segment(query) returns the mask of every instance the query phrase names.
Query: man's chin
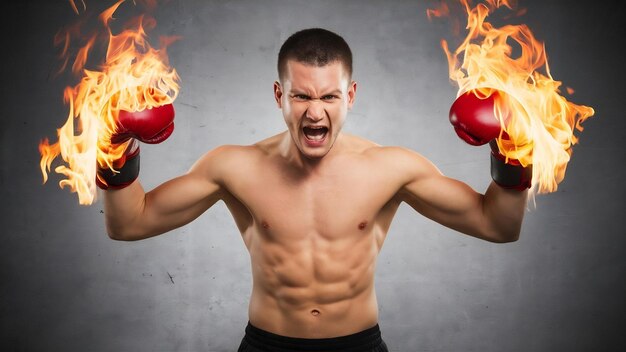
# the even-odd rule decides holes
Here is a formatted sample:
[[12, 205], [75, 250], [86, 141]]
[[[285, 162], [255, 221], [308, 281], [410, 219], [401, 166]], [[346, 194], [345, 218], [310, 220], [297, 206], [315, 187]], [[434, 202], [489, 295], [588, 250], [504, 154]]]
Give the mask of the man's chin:
[[306, 158], [311, 159], [319, 159], [325, 156], [330, 150], [332, 146], [332, 143], [330, 134], [326, 134], [323, 139], [316, 140], [312, 140], [301, 134], [299, 142], [299, 150]]

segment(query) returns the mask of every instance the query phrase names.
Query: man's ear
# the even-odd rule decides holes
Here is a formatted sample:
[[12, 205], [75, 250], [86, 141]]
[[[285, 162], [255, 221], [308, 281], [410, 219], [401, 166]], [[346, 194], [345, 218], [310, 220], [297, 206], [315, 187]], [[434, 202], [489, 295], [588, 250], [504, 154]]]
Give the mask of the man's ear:
[[348, 109], [351, 109], [354, 103], [355, 99], [356, 92], [357, 88], [357, 84], [356, 81], [351, 81], [350, 86], [349, 84], [347, 95], [348, 93]]
[[283, 96], [282, 88], [279, 81], [275, 81], [273, 87], [274, 91], [274, 95], [277, 105], [279, 109], [282, 109], [282, 94]]

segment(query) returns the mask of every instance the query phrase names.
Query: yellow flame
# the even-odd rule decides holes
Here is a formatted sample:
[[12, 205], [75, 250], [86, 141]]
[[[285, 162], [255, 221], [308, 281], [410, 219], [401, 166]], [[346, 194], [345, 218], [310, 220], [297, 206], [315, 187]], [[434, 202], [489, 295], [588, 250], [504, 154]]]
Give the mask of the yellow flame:
[[[111, 137], [116, 131], [116, 123], [119, 110], [138, 111], [171, 103], [175, 100], [179, 92], [178, 75], [174, 69], [169, 67], [165, 45], [158, 50], [151, 47], [146, 38], [145, 28], [151, 28], [155, 26], [154, 20], [141, 15], [135, 22], [135, 28], [126, 29], [115, 36], [108, 25], [114, 13], [124, 0], [122, 0], [103, 12], [100, 17], [105, 29], [108, 42], [105, 61], [99, 70], [84, 69], [88, 54], [99, 36], [93, 35], [79, 51], [73, 65], [73, 71], [82, 72], [82, 78], [79, 84], [65, 89], [64, 98], [70, 109], [67, 121], [57, 132], [59, 140], [51, 146], [46, 138], [40, 144], [39, 148], [41, 156], [40, 166], [45, 184], [53, 161], [60, 153], [65, 164], [55, 168], [55, 172], [66, 176], [59, 184], [61, 188], [68, 186], [72, 192], [77, 192], [80, 204], [86, 205], [94, 203], [96, 196], [96, 165], [109, 168], [114, 171], [113, 162], [121, 157], [129, 142], [116, 145], [111, 143]], [[69, 31], [63, 39], [57, 39], [64, 42], [64, 51], [67, 51], [69, 36]], [[169, 44], [174, 39], [167, 39], [162, 44]]]
[[[558, 184], [562, 181], [571, 155], [571, 146], [579, 141], [573, 130], [583, 131], [581, 123], [595, 113], [591, 107], [573, 104], [560, 95], [561, 82], [552, 79], [547, 59], [544, 44], [536, 39], [527, 25], [508, 25], [498, 28], [485, 21], [488, 15], [501, 6], [514, 10], [515, 4], [511, 1], [491, 0], [471, 8], [467, 0], [460, 0], [467, 14], [467, 35], [458, 48], [451, 52], [445, 40], [441, 42], [449, 63], [449, 78], [459, 86], [457, 96], [471, 90], [479, 90], [488, 95], [488, 91], [495, 89], [505, 93], [495, 101], [495, 112], [509, 138], [502, 135], [496, 140], [501, 152], [505, 157], [519, 160], [523, 166], [533, 164], [532, 189], [541, 193], [555, 192]], [[519, 46], [520, 56], [512, 57], [513, 47], [509, 44], [511, 40]], [[525, 13], [522, 9], [518, 14]]]

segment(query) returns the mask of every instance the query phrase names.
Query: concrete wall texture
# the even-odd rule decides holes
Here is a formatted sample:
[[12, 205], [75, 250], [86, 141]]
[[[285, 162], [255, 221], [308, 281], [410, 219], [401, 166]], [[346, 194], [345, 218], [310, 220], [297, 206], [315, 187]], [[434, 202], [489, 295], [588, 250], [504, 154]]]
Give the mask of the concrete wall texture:
[[[382, 333], [391, 351], [614, 351], [626, 349], [625, 288], [625, 139], [623, 58], [615, 52], [624, 42], [623, 13], [620, 2], [519, 1], [528, 10], [522, 19], [546, 45], [554, 78], [577, 90], [570, 100], [596, 108], [596, 116], [587, 121], [564, 180], [556, 193], [536, 196], [536, 206], [527, 210], [519, 242], [498, 245], [465, 236], [422, 217], [404, 204], [398, 212], [378, 260], [376, 279]], [[60, 63], [53, 42], [54, 32], [78, 19], [66, 1], [20, 1], [3, 4], [1, 86], [4, 101], [0, 106], [0, 343], [3, 351], [234, 351], [239, 344], [247, 321], [247, 305], [251, 288], [250, 260], [227, 208], [220, 202], [189, 225], [152, 239], [130, 243], [111, 241], [105, 233], [101, 200], [89, 207], [79, 206], [75, 195], [57, 187], [58, 175], [42, 186], [37, 145], [44, 136], [56, 140], [55, 131], [66, 119], [67, 107], [62, 100], [63, 87], [77, 83], [71, 76], [53, 76]], [[175, 132], [164, 144], [143, 147], [141, 181], [146, 190], [185, 172], [204, 152], [223, 144], [249, 144], [284, 130], [284, 123], [272, 97], [277, 52], [282, 42], [294, 31], [309, 27], [324, 27], [342, 34], [354, 50], [357, 102], [344, 129], [384, 145], [401, 145], [422, 153], [447, 174], [483, 192], [490, 181], [488, 147], [469, 147], [456, 137], [446, 117], [457, 90], [447, 79], [447, 63], [438, 40], [451, 37], [447, 21], [428, 22], [424, 12], [436, 1], [192, 1], [174, 0], [161, 4], [154, 14], [158, 24], [153, 33], [183, 36], [169, 48], [171, 62], [182, 78]], [[87, 1], [88, 10], [101, 10], [114, 2]], [[129, 2], [120, 9], [120, 21], [133, 5]]]

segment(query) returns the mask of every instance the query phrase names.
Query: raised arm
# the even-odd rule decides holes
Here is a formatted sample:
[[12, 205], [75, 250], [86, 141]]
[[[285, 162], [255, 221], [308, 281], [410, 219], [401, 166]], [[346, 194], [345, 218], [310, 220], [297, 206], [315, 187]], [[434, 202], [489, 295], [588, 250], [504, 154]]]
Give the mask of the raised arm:
[[403, 172], [407, 181], [398, 194], [401, 200], [405, 202], [421, 214], [443, 225], [468, 235], [492, 242], [501, 243], [516, 241], [519, 236], [527, 200], [527, 191], [522, 191], [506, 189], [492, 181], [484, 195], [477, 192], [465, 183], [445, 176], [430, 162], [418, 154], [407, 150], [396, 152], [396, 160], [403, 165]]
[[221, 147], [209, 152], [196, 162], [186, 174], [166, 182], [146, 194], [137, 179], [127, 187], [120, 189], [112, 189], [104, 191], [105, 215], [107, 231], [111, 239], [130, 241], [142, 239], [161, 234], [184, 225], [196, 218], [222, 198], [220, 159], [224, 157], [228, 147]]
[[208, 153], [193, 166], [188, 173], [165, 183], [146, 194], [137, 179], [139, 174], [139, 142], [151, 144], [162, 142], [170, 136], [174, 128], [174, 110], [172, 104], [166, 104], [158, 107], [132, 112], [120, 110], [116, 119], [115, 132], [107, 139], [102, 142], [102, 147], [113, 151], [123, 148], [123, 154], [112, 162], [113, 170], [108, 164], [98, 161], [96, 183], [104, 192], [105, 214], [107, 231], [110, 237], [117, 240], [137, 240], [158, 235], [190, 222], [216, 202], [221, 197], [220, 176], [220, 157], [226, 148], [220, 148]]
[[532, 171], [531, 165], [523, 166], [516, 160], [506, 158], [501, 154], [495, 139], [507, 133], [501, 130], [506, 121], [501, 123], [496, 116], [495, 100], [500, 98], [498, 91], [491, 91], [489, 95], [471, 91], [460, 95], [451, 107], [450, 120], [458, 136], [470, 145], [490, 144], [492, 149], [491, 158], [491, 173], [493, 180], [484, 195], [477, 193], [464, 183], [445, 177], [429, 162], [417, 155], [406, 155], [402, 157], [408, 165], [406, 173], [408, 180], [400, 193], [405, 201], [418, 211], [438, 222], [464, 233], [493, 242], [510, 242], [518, 239], [526, 205], [528, 189], [531, 185]]

